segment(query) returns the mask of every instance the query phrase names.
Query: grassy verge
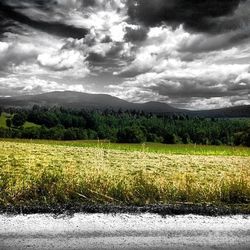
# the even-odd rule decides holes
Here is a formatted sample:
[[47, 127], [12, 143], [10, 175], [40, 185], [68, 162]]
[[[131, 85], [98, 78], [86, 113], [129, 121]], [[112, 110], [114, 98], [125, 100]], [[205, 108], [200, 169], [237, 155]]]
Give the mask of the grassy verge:
[[11, 206], [55, 206], [69, 204], [95, 205], [142, 206], [153, 204], [159, 204], [163, 205], [180, 203], [228, 205], [243, 206], [250, 211], [249, 207], [250, 197], [250, 164], [249, 157], [239, 156], [175, 155], [139, 151], [111, 150], [104, 147], [77, 147], [68, 146], [0, 141], [0, 206], [4, 207]]

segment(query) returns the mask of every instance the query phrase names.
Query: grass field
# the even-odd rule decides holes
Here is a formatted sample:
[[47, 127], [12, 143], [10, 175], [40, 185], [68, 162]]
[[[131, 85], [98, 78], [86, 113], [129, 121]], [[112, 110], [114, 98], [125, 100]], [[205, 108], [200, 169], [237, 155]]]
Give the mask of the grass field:
[[[206, 153], [212, 151], [212, 147], [208, 147], [207, 152], [205, 147], [198, 151], [199, 155], [194, 155], [195, 150], [191, 147], [189, 155], [184, 147], [182, 156], [179, 148], [178, 153], [174, 154], [174, 148], [168, 151], [165, 147], [162, 154], [159, 145], [155, 146], [159, 152], [152, 152], [156, 150], [149, 145], [139, 146], [117, 145], [118, 149], [112, 144], [88, 142], [85, 146], [83, 142], [54, 142], [38, 141], [34, 142], [22, 141], [0, 141], [0, 206], [12, 205], [17, 206], [23, 205], [28, 206], [38, 205], [45, 206], [52, 206], [58, 204], [72, 204], [76, 203], [87, 204], [141, 205], [154, 204], [166, 204], [178, 202], [224, 204], [250, 204], [250, 160], [248, 148], [238, 148], [233, 156], [227, 156], [230, 151], [227, 147], [222, 150], [215, 148], [212, 156]], [[240, 155], [241, 150], [244, 154]]]
[[118, 150], [130, 152], [138, 151], [141, 152], [170, 154], [179, 155], [191, 155], [224, 156], [250, 156], [250, 148], [237, 146], [238, 147], [226, 146], [216, 146], [204, 145], [184, 144], [168, 145], [160, 143], [154, 143], [132, 144], [111, 143], [108, 141], [96, 141], [98, 140], [90, 141], [69, 141], [41, 140], [19, 139], [2, 139], [2, 141], [16, 142], [25, 143], [33, 143], [46, 145], [57, 146], [77, 147], [90, 148], [100, 148], [111, 150]]
[[6, 119], [7, 119], [6, 115], [8, 115], [6, 113], [2, 113], [0, 116], [0, 128], [7, 128], [6, 123]]

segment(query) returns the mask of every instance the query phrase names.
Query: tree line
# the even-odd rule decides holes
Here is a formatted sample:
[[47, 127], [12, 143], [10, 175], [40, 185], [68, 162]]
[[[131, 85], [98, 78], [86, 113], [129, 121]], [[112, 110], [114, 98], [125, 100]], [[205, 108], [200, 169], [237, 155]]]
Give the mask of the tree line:
[[[6, 121], [7, 128], [0, 128], [0, 137], [5, 138], [49, 139], [60, 140], [83, 140], [106, 139], [113, 142], [126, 143], [157, 142], [169, 144], [176, 144], [180, 143], [189, 144], [193, 143], [207, 145], [243, 145], [250, 146], [250, 127], [249, 119], [227, 119], [192, 117], [180, 114], [171, 114], [173, 115], [147, 113], [135, 110], [123, 110], [115, 111], [110, 109], [91, 111], [83, 109], [79, 110], [68, 109], [61, 107], [48, 108], [35, 105], [31, 110], [10, 108], [6, 109], [0, 109], [0, 112], [4, 112], [12, 114]], [[33, 123], [40, 126], [27, 127], [24, 126], [25, 122]]]

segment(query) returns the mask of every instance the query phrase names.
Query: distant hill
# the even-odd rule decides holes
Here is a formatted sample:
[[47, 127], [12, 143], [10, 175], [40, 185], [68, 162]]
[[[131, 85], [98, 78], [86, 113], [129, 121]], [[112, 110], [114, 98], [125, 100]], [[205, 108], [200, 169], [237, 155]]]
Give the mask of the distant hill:
[[82, 108], [94, 110], [97, 109], [103, 110], [109, 108], [115, 110], [140, 110], [146, 112], [159, 113], [174, 114], [172, 113], [181, 114], [186, 114], [192, 116], [215, 117], [250, 117], [250, 105], [211, 110], [193, 111], [182, 109], [175, 108], [165, 103], [156, 102], [138, 103], [132, 103], [109, 95], [101, 94], [92, 94], [70, 91], [56, 91], [54, 92], [47, 93], [36, 95], [29, 95], [13, 97], [0, 98], [0, 106], [7, 107], [11, 107], [30, 108], [34, 106], [32, 105], [46, 106], [50, 107], [55, 106], [62, 106], [68, 108], [82, 109]]
[[101, 94], [91, 94], [78, 92], [68, 91], [61, 92], [58, 91], [36, 95], [30, 95], [4, 98], [0, 98], [0, 106], [9, 107], [15, 107], [28, 108], [34, 105], [47, 106], [60, 106], [79, 109], [83, 108], [94, 109], [102, 109], [111, 108], [115, 110], [124, 109], [129, 109], [142, 110], [148, 112], [177, 112], [182, 111], [171, 106], [165, 103], [151, 102], [145, 103], [143, 104], [127, 102], [127, 101], [109, 95]]
[[225, 118], [244, 117], [250, 117], [250, 105], [244, 105], [242, 106], [238, 106], [226, 108], [209, 110], [196, 111], [192, 111], [192, 115], [206, 117], [214, 117], [221, 118], [225, 117]]

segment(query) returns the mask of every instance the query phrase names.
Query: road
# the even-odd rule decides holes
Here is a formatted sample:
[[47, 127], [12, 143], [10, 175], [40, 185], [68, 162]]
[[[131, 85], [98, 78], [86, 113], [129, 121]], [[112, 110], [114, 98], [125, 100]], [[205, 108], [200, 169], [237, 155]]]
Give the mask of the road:
[[250, 249], [250, 216], [244, 216], [240, 215], [229, 217], [209, 217], [192, 215], [180, 216], [171, 216], [161, 217], [160, 215], [146, 214], [119, 214], [115, 215], [93, 214], [76, 214], [71, 217], [65, 216], [57, 217], [50, 215], [43, 214], [39, 215], [20, 215], [14, 216], [0, 215], [0, 250], [17, 250], [36, 249], [40, 250], [55, 249], [59, 250], [84, 249], [191, 249]]

